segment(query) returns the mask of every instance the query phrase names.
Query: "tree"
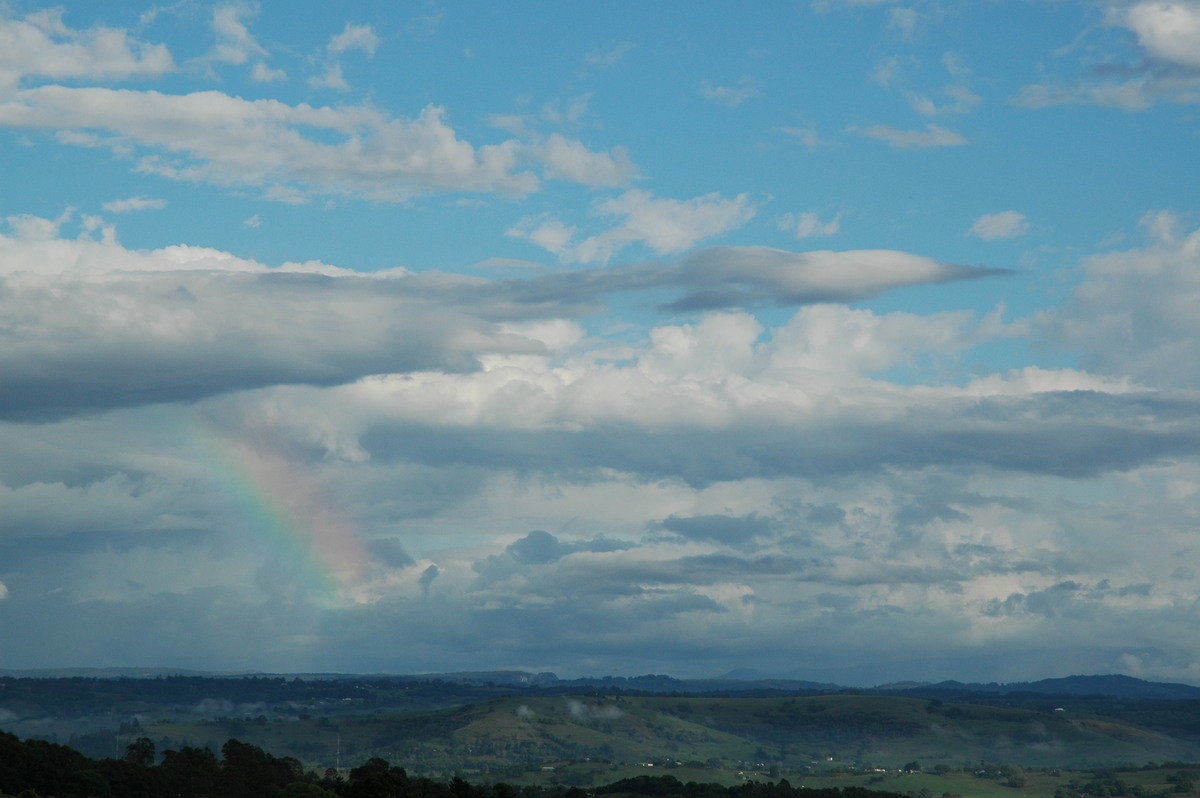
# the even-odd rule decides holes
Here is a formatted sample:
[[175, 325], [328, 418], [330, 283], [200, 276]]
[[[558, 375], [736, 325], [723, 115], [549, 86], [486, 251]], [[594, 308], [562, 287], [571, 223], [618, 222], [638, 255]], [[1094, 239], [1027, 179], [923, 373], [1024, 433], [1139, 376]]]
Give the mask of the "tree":
[[69, 779], [66, 795], [76, 798], [109, 798], [112, 794], [110, 785], [106, 779], [95, 770], [88, 769], [75, 771]]
[[1027, 782], [1026, 774], [1023, 768], [1013, 765], [1008, 770], [1008, 776], [1004, 783], [1008, 786], [1019, 789], [1024, 787]]
[[1180, 770], [1177, 773], [1167, 777], [1167, 782], [1175, 784], [1173, 792], [1177, 793], [1189, 793], [1193, 791], [1196, 779], [1195, 775], [1191, 771]]
[[217, 793], [221, 775], [220, 764], [213, 752], [206, 748], [184, 747], [177, 751], [173, 750], [164, 751], [161, 766], [168, 795], [211, 795]]
[[233, 798], [258, 798], [269, 795], [298, 779], [302, 774], [299, 761], [289, 758], [277, 758], [252, 745], [230, 738], [222, 748], [221, 779], [225, 794]]
[[337, 794], [326, 789], [317, 784], [309, 782], [301, 782], [297, 781], [287, 785], [279, 794], [281, 798], [337, 798]]
[[152, 740], [144, 736], [138, 738], [126, 746], [124, 760], [133, 764], [145, 767], [149, 767], [153, 765], [155, 760], [155, 745]]
[[400, 767], [393, 767], [384, 759], [374, 757], [359, 767], [351, 770], [350, 775], [348, 795], [352, 798], [408, 798], [410, 793], [406, 770]]

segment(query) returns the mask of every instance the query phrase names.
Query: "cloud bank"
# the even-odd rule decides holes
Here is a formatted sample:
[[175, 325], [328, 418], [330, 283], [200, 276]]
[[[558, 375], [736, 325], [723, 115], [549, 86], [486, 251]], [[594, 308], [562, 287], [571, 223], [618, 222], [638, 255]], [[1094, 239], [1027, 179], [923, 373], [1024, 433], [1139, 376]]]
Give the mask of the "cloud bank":
[[[619, 30], [587, 11], [455, 9], [412, 20], [365, 8], [352, 20], [335, 4], [182, 4], [103, 12], [71, 0], [63, 11], [0, 9], [0, 161], [6, 178], [0, 256], [0, 666], [153, 665], [221, 670], [404, 672], [525, 668], [568, 675], [659, 672], [708, 677], [743, 666], [856, 685], [907, 678], [1009, 681], [1092, 671], [1198, 683], [1196, 529], [1200, 506], [1200, 235], [1189, 171], [1197, 93], [1195, 2], [935, 4], [829, 0], [748, 16], [710, 6], [677, 20], [628, 4]], [[604, 720], [613, 707], [570, 706], [581, 719]]]

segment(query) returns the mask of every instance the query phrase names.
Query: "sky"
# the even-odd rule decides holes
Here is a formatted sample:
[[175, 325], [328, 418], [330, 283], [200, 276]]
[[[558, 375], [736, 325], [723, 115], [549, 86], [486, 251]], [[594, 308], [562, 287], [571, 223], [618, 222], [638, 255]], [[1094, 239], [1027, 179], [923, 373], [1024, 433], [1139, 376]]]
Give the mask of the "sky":
[[155, 666], [221, 671], [392, 673], [524, 669], [574, 676], [717, 676], [738, 667], [856, 686], [903, 680], [1017, 681], [1097, 672], [1200, 685], [1200, 1], [1186, 0], [845, 0], [523, 3], [279, 0], [169, 3], [0, 0], [0, 668]]

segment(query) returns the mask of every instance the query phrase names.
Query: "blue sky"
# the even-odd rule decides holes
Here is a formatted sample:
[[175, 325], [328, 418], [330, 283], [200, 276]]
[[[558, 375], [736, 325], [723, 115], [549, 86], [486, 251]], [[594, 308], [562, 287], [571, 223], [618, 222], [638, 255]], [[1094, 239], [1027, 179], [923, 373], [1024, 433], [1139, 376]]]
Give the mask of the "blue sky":
[[875, 0], [571, 4], [228, 2], [38, 4], [0, 1], [0, 638], [0, 668], [131, 665], [224, 670], [395, 672], [527, 668], [571, 675], [716, 675], [740, 666], [859, 685], [901, 679], [1016, 680], [1108, 671], [1198, 684], [1200, 458], [1200, 206], [1196, 206], [1200, 91], [1200, 2]]

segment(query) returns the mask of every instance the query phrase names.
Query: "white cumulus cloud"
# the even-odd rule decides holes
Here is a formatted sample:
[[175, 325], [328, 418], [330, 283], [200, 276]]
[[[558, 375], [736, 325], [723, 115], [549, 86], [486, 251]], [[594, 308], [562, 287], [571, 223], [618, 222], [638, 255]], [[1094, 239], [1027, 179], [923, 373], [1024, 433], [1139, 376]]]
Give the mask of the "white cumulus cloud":
[[1018, 212], [1010, 210], [996, 213], [982, 215], [975, 220], [967, 233], [987, 241], [1018, 237], [1028, 233], [1029, 225], [1025, 216]]
[[657, 254], [674, 254], [690, 249], [703, 240], [739, 227], [755, 216], [757, 208], [746, 194], [730, 198], [713, 193], [685, 200], [657, 197], [645, 190], [631, 189], [619, 195], [594, 202], [593, 211], [598, 218], [615, 217], [621, 220], [617, 225], [603, 232], [575, 240], [576, 228], [553, 218], [528, 219], [509, 230], [510, 235], [524, 237], [556, 254], [563, 262], [574, 263], [608, 262], [619, 250], [634, 244], [642, 244]]
[[0, 93], [14, 89], [26, 77], [68, 79], [85, 77], [93, 80], [158, 75], [173, 71], [177, 67], [166, 45], [137, 41], [126, 30], [99, 26], [82, 30], [72, 28], [66, 23], [62, 10], [46, 10], [32, 13], [20, 19], [9, 17], [7, 6], [0, 6]]
[[554, 132], [544, 141], [529, 148], [534, 157], [544, 165], [547, 179], [564, 179], [590, 186], [617, 186], [625, 183], [636, 174], [636, 168], [630, 159], [628, 151], [623, 148], [616, 148], [610, 152], [593, 152], [581, 142]]
[[216, 41], [213, 50], [206, 56], [206, 60], [228, 63], [237, 65], [245, 63], [253, 57], [262, 57], [267, 55], [267, 51], [256, 40], [247, 27], [246, 21], [256, 15], [256, 9], [248, 4], [235, 2], [217, 6], [213, 11], [212, 25]]
[[370, 25], [357, 25], [347, 21], [343, 31], [332, 37], [327, 47], [328, 52], [332, 54], [341, 54], [351, 50], [359, 50], [369, 57], [374, 55], [376, 50], [380, 43], [380, 38]]
[[1124, 11], [1124, 24], [1136, 34], [1138, 42], [1152, 57], [1171, 63], [1193, 68], [1200, 67], [1200, 4], [1193, 2], [1161, 2], [1137, 2]]
[[1144, 247], [1093, 255], [1083, 260], [1083, 279], [1065, 305], [1040, 317], [1041, 331], [1053, 344], [1081, 353], [1083, 362], [1093, 371], [1120, 376], [1128, 375], [1147, 384], [1200, 388], [1200, 362], [1192, 355], [1200, 345], [1200, 318], [1195, 309], [1200, 306], [1200, 229], [1181, 236], [1176, 233], [1178, 222], [1173, 213], [1149, 214], [1143, 222], [1154, 239]]
[[536, 175], [519, 169], [519, 142], [511, 141], [476, 147], [460, 138], [445, 120], [445, 109], [429, 105], [414, 120], [396, 119], [368, 106], [319, 107], [287, 104], [272, 100], [248, 100], [214, 91], [177, 95], [143, 91], [45, 86], [14, 93], [0, 104], [0, 127], [53, 129], [69, 135], [103, 130], [108, 136], [67, 139], [84, 144], [138, 152], [137, 169], [179, 180], [299, 191], [301, 195], [351, 194], [387, 201], [422, 193], [452, 191], [497, 191], [520, 194], [538, 188]]

